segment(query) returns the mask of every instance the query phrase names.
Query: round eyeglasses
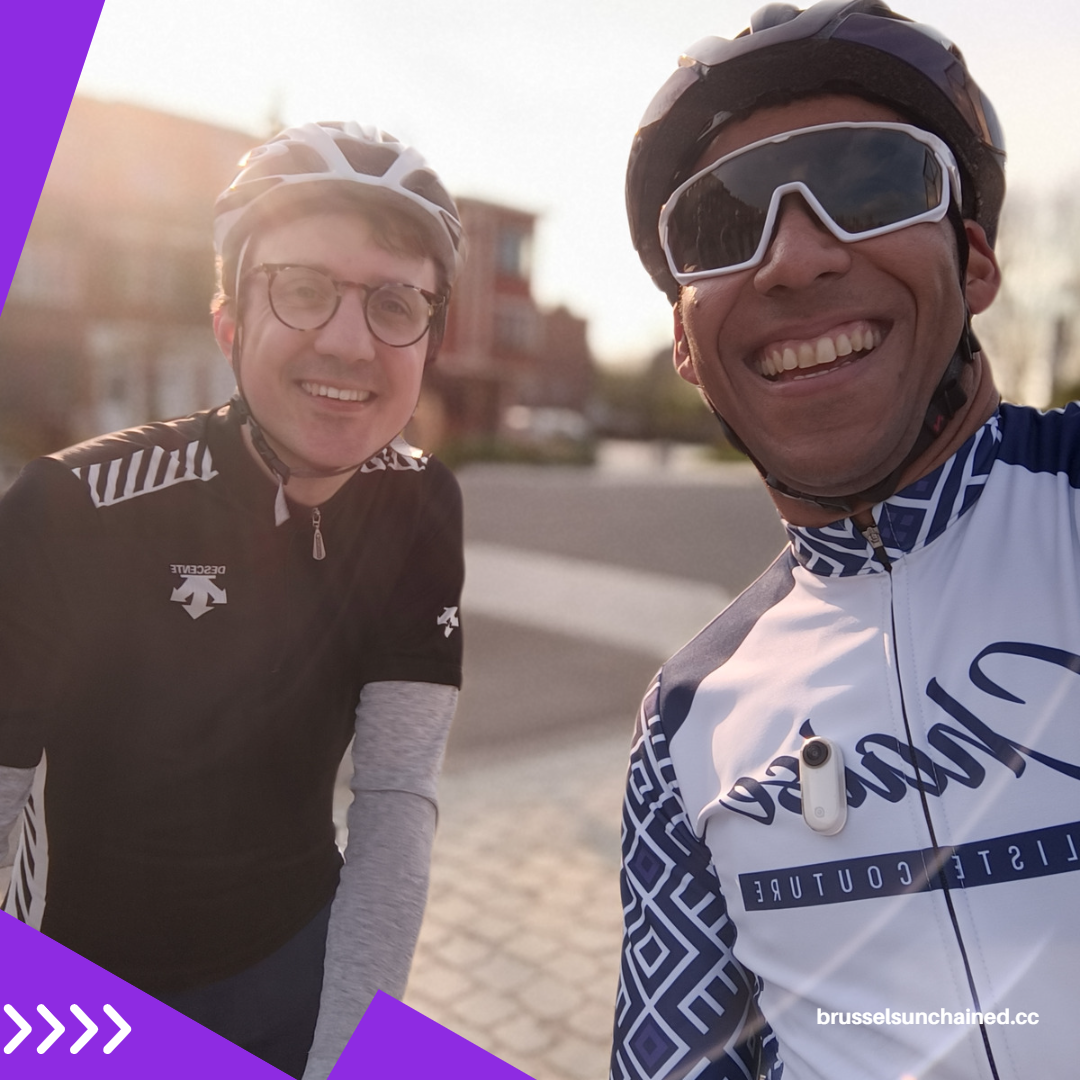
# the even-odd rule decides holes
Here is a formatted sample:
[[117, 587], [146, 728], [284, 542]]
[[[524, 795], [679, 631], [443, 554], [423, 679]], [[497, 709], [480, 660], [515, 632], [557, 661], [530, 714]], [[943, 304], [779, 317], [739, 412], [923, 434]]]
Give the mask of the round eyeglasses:
[[377, 340], [392, 347], [405, 347], [416, 343], [428, 332], [432, 320], [445, 305], [446, 298], [411, 285], [399, 283], [387, 283], [376, 285], [336, 280], [323, 271], [310, 267], [287, 264], [259, 264], [248, 273], [266, 273], [270, 307], [279, 321], [290, 328], [303, 331], [317, 330], [329, 323], [336, 313], [346, 288], [358, 288], [364, 293], [363, 310], [368, 329]]

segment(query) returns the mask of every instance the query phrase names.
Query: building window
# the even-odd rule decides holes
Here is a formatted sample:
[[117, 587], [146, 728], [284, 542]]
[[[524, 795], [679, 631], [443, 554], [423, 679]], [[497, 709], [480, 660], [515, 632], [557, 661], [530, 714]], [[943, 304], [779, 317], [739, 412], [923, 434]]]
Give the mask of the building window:
[[500, 275], [525, 280], [529, 278], [531, 238], [527, 232], [513, 228], [501, 228], [498, 233], [497, 256], [497, 267]]

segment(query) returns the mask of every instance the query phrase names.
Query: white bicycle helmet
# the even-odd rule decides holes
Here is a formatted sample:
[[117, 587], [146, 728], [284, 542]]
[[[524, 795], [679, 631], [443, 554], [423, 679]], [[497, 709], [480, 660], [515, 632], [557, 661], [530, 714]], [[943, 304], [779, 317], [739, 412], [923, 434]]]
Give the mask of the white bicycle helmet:
[[[216, 201], [214, 211], [214, 248], [222, 263], [222, 286], [230, 292], [236, 279], [236, 261], [258, 215], [268, 199], [279, 199], [284, 189], [310, 185], [331, 186], [362, 197], [365, 191], [400, 210], [416, 223], [431, 240], [431, 254], [441, 267], [448, 285], [452, 285], [464, 263], [465, 243], [459, 212], [451, 196], [420, 153], [376, 127], [351, 121], [311, 123], [286, 129], [272, 139], [248, 152], [240, 161], [238, 175]], [[317, 195], [317, 191], [296, 191], [296, 195]]]

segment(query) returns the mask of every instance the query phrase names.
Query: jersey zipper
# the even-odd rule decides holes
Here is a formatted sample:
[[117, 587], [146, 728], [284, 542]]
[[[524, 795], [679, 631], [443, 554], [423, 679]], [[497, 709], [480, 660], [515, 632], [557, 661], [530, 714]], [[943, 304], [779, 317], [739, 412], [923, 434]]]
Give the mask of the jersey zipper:
[[325, 559], [326, 551], [321, 528], [322, 515], [319, 506], [312, 509], [313, 542], [312, 549], [312, 559], [319, 561]]
[[[905, 741], [911, 753], [913, 762], [918, 760], [906, 704], [905, 688], [901, 671], [896, 623], [895, 600], [896, 579], [892, 575], [892, 564], [888, 557], [876, 523], [870, 511], [866, 511], [863, 524], [852, 518], [853, 523], [874, 550], [875, 556], [888, 573], [890, 630], [892, 638], [891, 645]], [[951, 889], [947, 881], [941, 879], [942, 892], [947, 908], [975, 1010], [982, 1011], [979, 997], [966, 947], [954, 906]], [[935, 870], [939, 872], [949, 854], [948, 849], [943, 849], [938, 842], [929, 807], [929, 799], [920, 769], [914, 766], [913, 771], [924, 820], [935, 856]], [[993, 1080], [1000, 1080], [985, 1024], [980, 1022], [979, 1027], [986, 1056]]]

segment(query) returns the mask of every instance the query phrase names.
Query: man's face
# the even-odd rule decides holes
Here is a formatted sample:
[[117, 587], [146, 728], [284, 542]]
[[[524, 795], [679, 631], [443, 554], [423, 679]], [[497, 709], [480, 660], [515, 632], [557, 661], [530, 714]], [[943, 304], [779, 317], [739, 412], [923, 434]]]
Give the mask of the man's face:
[[[800, 197], [786, 197], [765, 260], [756, 267], [684, 287], [676, 313], [677, 363], [681, 376], [697, 384], [767, 470], [788, 485], [815, 494], [843, 494], [866, 489], [900, 465], [916, 438], [931, 396], [959, 339], [964, 319], [955, 236], [949, 221], [914, 225], [886, 235], [848, 244], [834, 238]], [[837, 121], [903, 121], [892, 110], [856, 97], [829, 96], [763, 109], [723, 130], [697, 164], [697, 169], [751, 142], [793, 129]], [[787, 357], [830, 361], [773, 373]]]
[[[289, 467], [339, 468], [362, 463], [398, 436], [415, 410], [425, 364], [428, 336], [408, 347], [392, 347], [374, 338], [365, 321], [363, 290], [346, 289], [334, 316], [319, 330], [304, 331], [288, 328], [275, 317], [268, 300], [266, 274], [253, 274], [243, 285], [240, 381], [250, 409], [274, 450]], [[250, 268], [268, 262], [319, 268], [336, 280], [368, 284], [402, 283], [435, 292], [436, 272], [433, 260], [391, 253], [373, 243], [368, 223], [358, 215], [343, 211], [306, 216], [264, 229], [252, 244], [245, 261]], [[218, 335], [227, 356], [232, 327], [227, 316], [219, 326]]]

